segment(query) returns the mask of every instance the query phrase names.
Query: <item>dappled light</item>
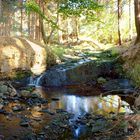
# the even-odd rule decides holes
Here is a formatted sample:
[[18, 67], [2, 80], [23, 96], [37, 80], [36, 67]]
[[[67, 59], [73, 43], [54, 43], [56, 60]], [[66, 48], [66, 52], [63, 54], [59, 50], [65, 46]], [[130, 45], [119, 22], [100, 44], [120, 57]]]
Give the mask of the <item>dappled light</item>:
[[[10, 74], [9, 73], [17, 69], [26, 70], [32, 70], [30, 71], [34, 74], [41, 74], [44, 70], [45, 72], [46, 66], [46, 53], [44, 48], [30, 41], [18, 38], [3, 37], [1, 38], [2, 42], [0, 43], [1, 45], [1, 50], [0, 48], [1, 55], [0, 59], [1, 65], [1, 72]], [[9, 43], [9, 44], [7, 43], [8, 41]]]
[[140, 4], [139, 0], [51, 0], [0, 0], [0, 140], [140, 140], [139, 130], [140, 132], [140, 75], [140, 8]]

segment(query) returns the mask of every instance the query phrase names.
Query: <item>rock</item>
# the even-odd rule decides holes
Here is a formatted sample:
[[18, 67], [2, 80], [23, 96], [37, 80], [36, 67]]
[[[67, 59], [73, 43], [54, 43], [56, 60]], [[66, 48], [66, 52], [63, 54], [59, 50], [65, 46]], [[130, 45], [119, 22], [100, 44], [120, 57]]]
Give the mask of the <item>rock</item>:
[[93, 116], [93, 120], [95, 120], [90, 123], [89, 121], [90, 125], [90, 127], [92, 127], [91, 131], [93, 132], [91, 133], [95, 133], [106, 130], [109, 126], [110, 124], [105, 118], [95, 119]]
[[52, 112], [47, 109], [43, 109], [39, 112], [47, 113], [51, 115], [52, 115], [56, 114]]
[[12, 110], [15, 111], [22, 111], [23, 109], [24, 108], [19, 105], [17, 105], [13, 107]]
[[31, 96], [31, 95], [30, 91], [25, 90], [21, 90], [21, 94], [20, 92], [21, 97], [28, 98], [32, 97]]
[[16, 91], [12, 91], [10, 94], [10, 96], [14, 97], [15, 95], [16, 97], [17, 93]]
[[4, 96], [4, 93], [0, 93], [0, 98]]
[[97, 63], [97, 62], [93, 60], [88, 60], [88, 59], [86, 60], [81, 60], [75, 63], [68, 63], [61, 65], [53, 67], [47, 71], [44, 77], [42, 77], [44, 87], [45, 86], [58, 86], [56, 87], [63, 86], [74, 85], [87, 83], [95, 80], [100, 76], [108, 74], [108, 76], [113, 66], [112, 62], [108, 61], [108, 62]]
[[130, 93], [134, 92], [134, 88], [131, 82], [132, 81], [130, 81], [126, 79], [114, 79], [112, 80], [111, 80], [107, 82], [104, 84], [103, 85], [103, 89], [106, 91], [114, 91], [115, 92], [116, 90], [116, 94], [118, 92]]
[[6, 96], [10, 96], [13, 97], [17, 95], [17, 93], [15, 89], [14, 89], [10, 83], [11, 82], [1, 81], [0, 84], [0, 97]]
[[31, 98], [40, 98], [42, 96], [38, 93], [32, 93], [31, 96]]
[[29, 122], [27, 121], [22, 120], [20, 123], [20, 126], [24, 127], [28, 127], [29, 126]]
[[97, 81], [99, 84], [103, 84], [107, 82], [107, 80], [105, 78], [101, 77], [100, 76], [97, 80]]
[[59, 101], [61, 99], [57, 98], [51, 98], [52, 101]]
[[40, 97], [36, 94], [31, 94], [31, 98], [38, 98]]
[[5, 114], [6, 112], [4, 109], [0, 109], [0, 114]]
[[[47, 56], [45, 48], [40, 44], [35, 42], [35, 41], [23, 38], [11, 37], [0, 37], [0, 59], [0, 64], [1, 62], [0, 69], [0, 76], [1, 78], [10, 77], [18, 77], [16, 78], [22, 77], [22, 74], [19, 74], [19, 71], [22, 72], [20, 71], [24, 72], [25, 70], [29, 71], [29, 70], [33, 72], [35, 74], [41, 74], [46, 68], [46, 60]], [[14, 71], [15, 73], [13, 74], [12, 72]]]
[[4, 105], [0, 103], [0, 110], [3, 109]]
[[0, 85], [0, 93], [6, 93], [8, 91], [8, 87], [5, 85]]
[[140, 95], [136, 98], [135, 99], [134, 105], [139, 111], [140, 109]]
[[46, 130], [49, 129], [50, 126], [48, 125], [44, 127]]

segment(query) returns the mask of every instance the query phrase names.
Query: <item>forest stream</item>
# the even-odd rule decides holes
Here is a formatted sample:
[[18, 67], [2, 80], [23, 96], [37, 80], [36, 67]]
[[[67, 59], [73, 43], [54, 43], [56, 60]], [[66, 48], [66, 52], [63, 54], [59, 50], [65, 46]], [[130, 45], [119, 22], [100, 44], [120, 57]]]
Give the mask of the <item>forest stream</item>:
[[[99, 137], [99, 138], [106, 139], [106, 137], [116, 137], [115, 133], [120, 133], [120, 138], [132, 134], [134, 130], [131, 128], [127, 132], [125, 129], [127, 121], [126, 122], [122, 119], [123, 123], [122, 126], [118, 127], [116, 131], [112, 133], [112, 136], [104, 136], [106, 135], [97, 136], [104, 131], [108, 131], [116, 121], [122, 117], [121, 114], [124, 115], [132, 114], [133, 112], [130, 108], [129, 104], [121, 99], [118, 95], [113, 95], [101, 96], [102, 91], [98, 86], [90, 87], [89, 86], [81, 88], [77, 87], [57, 88], [46, 88], [40, 87], [28, 86], [17, 89], [21, 91], [21, 96], [17, 95], [13, 97], [3, 97], [3, 101], [5, 105], [4, 109], [0, 109], [0, 139], [13, 140], [19, 139], [28, 140], [55, 140], [66, 139], [70, 140], [83, 139], [91, 139], [93, 140]], [[30, 95], [25, 91], [30, 91], [31, 95]], [[118, 117], [115, 116], [118, 114]], [[85, 91], [88, 90], [88, 92]]]
[[0, 0], [0, 140], [140, 140], [140, 0], [83, 0]]

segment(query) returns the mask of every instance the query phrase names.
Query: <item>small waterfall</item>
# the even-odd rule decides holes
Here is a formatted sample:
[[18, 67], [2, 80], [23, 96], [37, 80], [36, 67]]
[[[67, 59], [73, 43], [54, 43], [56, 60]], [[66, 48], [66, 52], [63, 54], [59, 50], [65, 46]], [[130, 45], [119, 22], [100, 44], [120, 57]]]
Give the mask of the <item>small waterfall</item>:
[[39, 86], [40, 86], [42, 78], [43, 78], [44, 74], [40, 75], [36, 80], [36, 84], [34, 85]]
[[45, 73], [44, 73], [39, 76], [31, 76], [29, 79], [29, 84], [27, 85], [35, 86], [36, 87], [40, 87], [42, 82], [41, 79], [42, 81], [42, 79], [45, 75]]

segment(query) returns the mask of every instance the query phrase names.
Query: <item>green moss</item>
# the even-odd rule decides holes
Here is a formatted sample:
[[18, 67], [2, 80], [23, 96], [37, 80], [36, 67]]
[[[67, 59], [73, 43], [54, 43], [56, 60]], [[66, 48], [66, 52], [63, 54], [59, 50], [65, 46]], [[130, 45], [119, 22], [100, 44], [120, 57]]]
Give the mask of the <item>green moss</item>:
[[14, 79], [19, 80], [26, 77], [30, 76], [32, 73], [29, 71], [16, 71], [14, 77]]
[[133, 67], [134, 68], [129, 69], [131, 70], [127, 72], [127, 75], [133, 80], [136, 85], [136, 86], [140, 86], [140, 64], [136, 63], [135, 64]]

